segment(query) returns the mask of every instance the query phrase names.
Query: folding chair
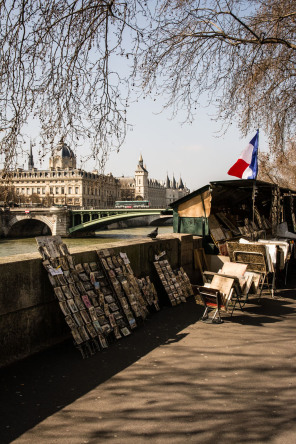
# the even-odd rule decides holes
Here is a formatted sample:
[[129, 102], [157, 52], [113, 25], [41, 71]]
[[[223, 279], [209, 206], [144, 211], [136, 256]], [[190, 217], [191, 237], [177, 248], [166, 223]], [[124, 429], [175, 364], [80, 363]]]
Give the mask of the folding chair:
[[[212, 281], [204, 286], [199, 286], [193, 285], [196, 303], [204, 305], [206, 308], [201, 320], [207, 319], [209, 310], [215, 310], [212, 320], [215, 322], [221, 322], [220, 311], [230, 312], [231, 317], [237, 303], [238, 303], [242, 311], [243, 309], [240, 300], [240, 295], [236, 291], [234, 283], [234, 278], [227, 277], [222, 275], [214, 274]], [[218, 314], [218, 320], [215, 319]]]
[[233, 297], [237, 297], [241, 307], [243, 307], [248, 300], [248, 296], [252, 283], [253, 278], [251, 273], [245, 274], [247, 268], [247, 264], [239, 264], [232, 262], [225, 262], [223, 266], [217, 273], [208, 271], [204, 271], [204, 277], [206, 282], [210, 283], [215, 275], [222, 276], [230, 278], [234, 280], [233, 286], [235, 291]]
[[221, 295], [219, 290], [201, 286], [197, 288], [198, 293], [203, 304], [205, 308], [205, 310], [201, 318], [202, 322], [209, 318], [209, 314], [208, 314], [210, 310], [214, 310], [214, 313], [212, 317], [212, 323], [222, 323], [223, 321], [220, 315], [220, 310], [222, 306], [222, 300]]

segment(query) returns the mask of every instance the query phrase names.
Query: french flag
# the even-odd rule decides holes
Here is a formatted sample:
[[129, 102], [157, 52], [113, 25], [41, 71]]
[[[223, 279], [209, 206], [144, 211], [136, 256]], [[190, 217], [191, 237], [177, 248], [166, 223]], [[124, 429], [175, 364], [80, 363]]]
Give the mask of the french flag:
[[243, 179], [256, 179], [258, 171], [258, 159], [257, 161], [259, 138], [259, 130], [257, 130], [256, 135], [252, 139], [246, 148], [244, 149], [236, 163], [230, 168], [227, 174], [233, 176]]

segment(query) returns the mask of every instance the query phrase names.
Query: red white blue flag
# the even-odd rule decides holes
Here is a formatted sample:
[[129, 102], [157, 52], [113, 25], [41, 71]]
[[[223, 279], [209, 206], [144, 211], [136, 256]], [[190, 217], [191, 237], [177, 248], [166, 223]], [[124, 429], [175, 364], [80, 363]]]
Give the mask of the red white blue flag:
[[236, 163], [230, 168], [227, 174], [233, 176], [243, 179], [256, 179], [258, 171], [258, 160], [257, 158], [258, 154], [259, 134], [259, 130], [257, 130], [256, 135], [252, 139], [246, 148], [244, 149]]

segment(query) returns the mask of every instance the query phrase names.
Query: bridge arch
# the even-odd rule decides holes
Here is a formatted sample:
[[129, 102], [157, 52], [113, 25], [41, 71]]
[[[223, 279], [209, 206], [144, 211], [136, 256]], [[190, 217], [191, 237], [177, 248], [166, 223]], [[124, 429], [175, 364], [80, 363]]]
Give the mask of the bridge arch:
[[6, 230], [6, 237], [31, 237], [43, 235], [51, 235], [53, 231], [53, 225], [51, 221], [47, 217], [43, 216], [32, 217], [17, 215], [12, 218], [9, 223]]

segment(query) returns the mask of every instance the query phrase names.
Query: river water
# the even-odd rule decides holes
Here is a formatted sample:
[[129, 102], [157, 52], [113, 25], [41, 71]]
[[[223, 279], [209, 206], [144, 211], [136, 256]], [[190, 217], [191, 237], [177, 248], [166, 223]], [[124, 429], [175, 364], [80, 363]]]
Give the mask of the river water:
[[[89, 238], [68, 238], [63, 240], [71, 251], [71, 247], [85, 246], [102, 243], [120, 241], [124, 239], [133, 239], [145, 237], [156, 227], [147, 226], [149, 227], [126, 228], [122, 229], [113, 229], [100, 231], [96, 231], [95, 237]], [[31, 253], [38, 252], [35, 238], [23, 238], [21, 239], [0, 239], [0, 257]], [[160, 226], [158, 233], [160, 234], [173, 233], [173, 226]]]

